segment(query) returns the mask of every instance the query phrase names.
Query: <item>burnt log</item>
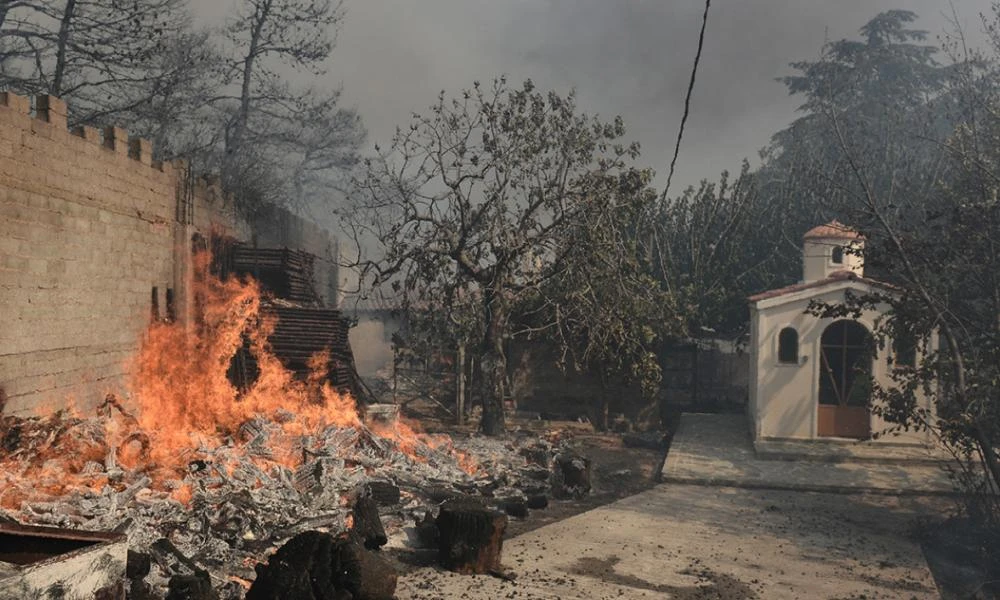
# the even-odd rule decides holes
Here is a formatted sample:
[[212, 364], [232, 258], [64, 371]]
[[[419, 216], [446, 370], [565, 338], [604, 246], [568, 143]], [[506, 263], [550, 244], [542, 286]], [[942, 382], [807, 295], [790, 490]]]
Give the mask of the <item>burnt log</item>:
[[351, 531], [351, 535], [368, 550], [376, 550], [387, 543], [387, 536], [379, 514], [377, 502], [372, 498], [360, 498], [356, 502], [352, 512], [353, 524]]
[[266, 564], [256, 566], [257, 576], [246, 596], [246, 600], [283, 600], [289, 598], [300, 600], [391, 600], [395, 591], [397, 576], [392, 566], [351, 539], [337, 538], [325, 533], [310, 531], [296, 536], [279, 549]]
[[465, 574], [486, 574], [500, 571], [503, 536], [507, 523], [507, 516], [501, 512], [489, 509], [480, 503], [460, 500], [451, 500], [442, 505], [436, 522], [439, 533], [439, 561], [441, 566], [449, 570]]
[[421, 490], [426, 498], [432, 502], [439, 503], [452, 500], [461, 499], [466, 495], [447, 486], [437, 485], [430, 485], [425, 487]]
[[528, 508], [526, 504], [527, 498], [526, 494], [521, 490], [514, 488], [505, 488], [496, 491], [494, 494], [494, 501], [496, 506], [510, 516], [518, 518], [523, 518], [528, 516]]
[[126, 576], [129, 580], [142, 579], [146, 577], [150, 572], [151, 568], [151, 558], [149, 554], [128, 550], [127, 553], [126, 572]]
[[438, 547], [440, 536], [435, 517], [429, 510], [423, 518], [415, 520], [415, 532], [416, 540], [420, 547], [429, 549]]
[[543, 509], [547, 507], [549, 502], [547, 496], [544, 494], [534, 494], [527, 497], [526, 504], [527, 508], [534, 510]]
[[547, 468], [552, 455], [547, 447], [540, 445], [532, 445], [520, 449], [519, 454], [521, 455], [527, 460], [529, 464]]
[[537, 481], [547, 481], [550, 476], [550, 472], [549, 468], [536, 465], [528, 465], [520, 469], [520, 475], [525, 479]]
[[174, 575], [168, 582], [168, 592], [164, 600], [219, 600], [219, 596], [213, 588], [207, 571], [199, 571], [194, 574], [184, 574]]
[[526, 518], [528, 515], [528, 507], [526, 501], [516, 498], [514, 498], [501, 500], [499, 505], [506, 514], [512, 517], [521, 518]]
[[556, 457], [553, 471], [552, 491], [554, 498], [581, 498], [587, 495], [591, 489], [591, 461], [587, 458], [574, 453], [563, 453]]
[[399, 487], [390, 481], [380, 481], [376, 480], [367, 482], [364, 489], [364, 496], [371, 497], [380, 506], [391, 506], [399, 504], [401, 496]]

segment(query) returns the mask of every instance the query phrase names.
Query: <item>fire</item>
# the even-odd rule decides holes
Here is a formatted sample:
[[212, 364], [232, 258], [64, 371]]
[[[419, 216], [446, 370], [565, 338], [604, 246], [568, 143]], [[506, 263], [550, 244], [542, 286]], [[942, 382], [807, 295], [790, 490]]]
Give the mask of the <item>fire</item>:
[[[46, 416], [27, 434], [34, 437], [16, 450], [0, 448], [0, 508], [14, 510], [25, 504], [73, 492], [98, 494], [109, 485], [121, 491], [140, 474], [148, 478], [148, 486], [183, 504], [190, 504], [196, 491], [183, 479], [192, 470], [213, 469], [218, 475], [233, 478], [243, 461], [251, 461], [265, 474], [284, 468], [293, 470], [302, 465], [308, 452], [321, 454], [325, 449], [304, 447], [307, 437], [328, 428], [365, 428], [353, 397], [337, 392], [326, 379], [330, 355], [321, 352], [310, 359], [310, 376], [298, 380], [269, 349], [267, 338], [276, 325], [265, 309], [259, 286], [253, 280], [219, 279], [209, 275], [210, 255], [202, 252], [195, 257], [193, 290], [195, 323], [153, 323], [130, 369], [129, 395], [124, 402], [110, 396], [99, 409], [100, 419], [85, 419], [63, 410]], [[388, 423], [372, 423], [369, 430], [418, 462], [427, 462], [428, 449], [445, 450], [466, 473], [476, 475], [483, 471], [474, 459], [455, 450], [450, 437], [426, 435], [401, 419]], [[245, 390], [236, 389], [228, 375], [234, 357], [246, 344], [257, 365], [257, 377]], [[268, 429], [264, 450], [254, 445], [261, 430], [255, 423]], [[0, 439], [13, 439], [1, 418]], [[265, 485], [259, 478], [246, 483], [256, 488]]]
[[[181, 482], [190, 469], [211, 469], [232, 478], [241, 460], [249, 459], [264, 473], [276, 466], [294, 470], [304, 462], [306, 452], [323, 452], [322, 448], [303, 448], [303, 439], [327, 428], [364, 428], [354, 398], [337, 392], [327, 381], [326, 369], [331, 357], [326, 353], [315, 354], [309, 362], [310, 376], [298, 380], [269, 349], [268, 337], [276, 325], [265, 309], [259, 286], [253, 280], [219, 279], [209, 274], [210, 255], [204, 252], [195, 255], [193, 291], [195, 323], [152, 323], [130, 368], [129, 394], [125, 402], [109, 397], [98, 411], [105, 418], [85, 420], [62, 412], [49, 415], [38, 431], [56, 431], [46, 440], [32, 444], [33, 455], [26, 461], [24, 452], [6, 453], [0, 448], [0, 482], [30, 482], [31, 486], [2, 486], [0, 506], [13, 510], [25, 501], [63, 495], [71, 490], [97, 493], [109, 483], [121, 489], [123, 471], [148, 475], [151, 488], [165, 492], [177, 502], [189, 504], [195, 491]], [[446, 450], [466, 473], [477, 474], [482, 470], [474, 460], [455, 451], [448, 436], [427, 436], [403, 420], [372, 424], [370, 430], [418, 462], [427, 462], [425, 448]], [[229, 372], [233, 357], [246, 345], [257, 364], [257, 376], [247, 389], [240, 390], [230, 381]], [[265, 451], [248, 455], [247, 447], [254, 442], [256, 420], [269, 427]], [[232, 445], [234, 452], [212, 453], [213, 449]], [[83, 434], [63, 435], [75, 427], [84, 429]]]
[[391, 423], [376, 422], [371, 425], [372, 431], [384, 439], [393, 441], [401, 451], [418, 461], [425, 463], [426, 459], [420, 452], [422, 448], [428, 448], [432, 450], [444, 450], [456, 459], [459, 467], [469, 475], [479, 475], [483, 473], [482, 466], [471, 456], [456, 449], [450, 437], [446, 435], [432, 435], [419, 432], [418, 424], [400, 417]]
[[[201, 253], [196, 258], [195, 297], [197, 301], [198, 322], [188, 327], [176, 323], [154, 324], [150, 329], [132, 370], [131, 403], [136, 413], [138, 429], [149, 435], [148, 459], [151, 465], [177, 471], [185, 468], [193, 453], [200, 447], [215, 447], [236, 436], [241, 425], [258, 416], [281, 423], [285, 439], [274, 450], [275, 462], [291, 467], [297, 463], [294, 437], [329, 426], [348, 427], [361, 424], [353, 398], [338, 393], [326, 382], [323, 368], [329, 361], [329, 356], [319, 355], [311, 358], [312, 374], [306, 381], [298, 381], [268, 349], [267, 338], [275, 323], [263, 312], [259, 286], [252, 280], [242, 281], [235, 278], [224, 281], [208, 275], [209, 254]], [[259, 375], [249, 388], [241, 393], [228, 378], [229, 365], [246, 339], [258, 366]]]

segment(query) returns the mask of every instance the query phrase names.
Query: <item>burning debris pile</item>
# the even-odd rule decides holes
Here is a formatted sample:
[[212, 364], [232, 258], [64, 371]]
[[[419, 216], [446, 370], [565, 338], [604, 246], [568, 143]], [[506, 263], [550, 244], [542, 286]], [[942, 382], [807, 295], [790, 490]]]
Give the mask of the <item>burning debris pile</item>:
[[[514, 441], [422, 435], [397, 418], [363, 420], [351, 397], [339, 393], [321, 375], [297, 379], [268, 351], [267, 336], [275, 324], [261, 307], [260, 292], [253, 282], [213, 279], [204, 268], [199, 281], [200, 314], [195, 325], [153, 324], [133, 369], [130, 393], [124, 400], [110, 395], [93, 416], [82, 416], [63, 411], [45, 417], [0, 419], [0, 510], [21, 523], [125, 533], [131, 549], [148, 556], [152, 566], [133, 585], [162, 591], [181, 585], [210, 586], [224, 598], [242, 598], [258, 574], [254, 569], [288, 539], [307, 531], [326, 530], [337, 535], [349, 529], [361, 499], [375, 502], [393, 544], [427, 544], [428, 515], [443, 501], [476, 496], [512, 515], [525, 515], [528, 507], [544, 507], [550, 492], [550, 481], [565, 482], [563, 493], [586, 493], [577, 475], [588, 466], [577, 460], [555, 460], [553, 443], [529, 435]], [[251, 387], [240, 391], [226, 377], [233, 356], [248, 340], [259, 372]], [[570, 465], [559, 477], [550, 478], [549, 464]], [[318, 354], [313, 361], [321, 374], [329, 358]]]

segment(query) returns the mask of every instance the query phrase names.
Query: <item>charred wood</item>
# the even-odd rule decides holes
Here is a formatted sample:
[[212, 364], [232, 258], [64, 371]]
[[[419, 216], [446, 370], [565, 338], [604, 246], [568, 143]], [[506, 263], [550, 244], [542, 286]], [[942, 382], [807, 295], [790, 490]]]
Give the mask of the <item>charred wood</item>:
[[169, 581], [167, 594], [165, 600], [219, 600], [219, 595], [214, 591], [208, 572], [202, 571], [195, 574], [186, 574], [174, 575]]
[[374, 480], [366, 483], [362, 495], [372, 498], [380, 506], [393, 506], [399, 504], [401, 496], [399, 487], [390, 481], [380, 481]]
[[465, 574], [483, 574], [500, 571], [503, 536], [507, 523], [507, 518], [505, 514], [490, 509], [479, 503], [462, 500], [454, 500], [443, 503], [436, 522], [439, 530], [439, 561], [443, 568]]
[[391, 565], [349, 539], [337, 538], [324, 533], [312, 531], [302, 533], [290, 540], [271, 557], [266, 565], [258, 565], [256, 578], [246, 596], [246, 600], [282, 600], [292, 598], [299, 600], [391, 600], [395, 591], [397, 576]]
[[557, 498], [580, 498], [587, 495], [591, 488], [591, 462], [588, 458], [572, 453], [563, 453], [556, 457], [552, 477], [552, 493]]
[[388, 539], [379, 515], [377, 502], [371, 498], [360, 498], [355, 504], [352, 514], [353, 518], [352, 536], [368, 550], [376, 550], [387, 543]]

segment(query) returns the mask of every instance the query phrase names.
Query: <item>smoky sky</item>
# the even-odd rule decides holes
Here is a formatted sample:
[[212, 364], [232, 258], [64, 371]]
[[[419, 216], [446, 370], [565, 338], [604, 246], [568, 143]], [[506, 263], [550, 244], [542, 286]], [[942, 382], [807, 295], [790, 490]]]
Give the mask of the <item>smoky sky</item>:
[[[704, 5], [703, 0], [346, 0], [347, 16], [341, 28], [328, 76], [331, 84], [342, 83], [345, 103], [358, 109], [369, 132], [369, 144], [387, 144], [396, 126], [408, 123], [412, 112], [425, 112], [442, 89], [455, 94], [478, 80], [486, 82], [503, 73], [515, 84], [530, 77], [538, 87], [566, 92], [575, 87], [580, 110], [605, 117], [623, 116], [631, 138], [642, 143], [641, 165], [655, 167], [659, 187], [664, 183], [682, 111]], [[723, 169], [738, 170], [743, 157], [754, 160], [771, 135], [795, 119], [798, 103], [775, 78], [793, 73], [788, 62], [817, 59], [824, 41], [856, 36], [860, 27], [881, 11], [907, 8], [922, 17], [917, 27], [929, 31], [931, 43], [948, 28], [949, 3], [944, 0], [715, 0], [711, 6], [704, 50], [672, 193], [703, 178], [716, 178]], [[981, 13], [989, 13], [991, 0], [953, 0], [964, 30], [973, 43], [983, 43]], [[195, 4], [196, 13], [210, 21], [225, 12], [224, 2]]]

